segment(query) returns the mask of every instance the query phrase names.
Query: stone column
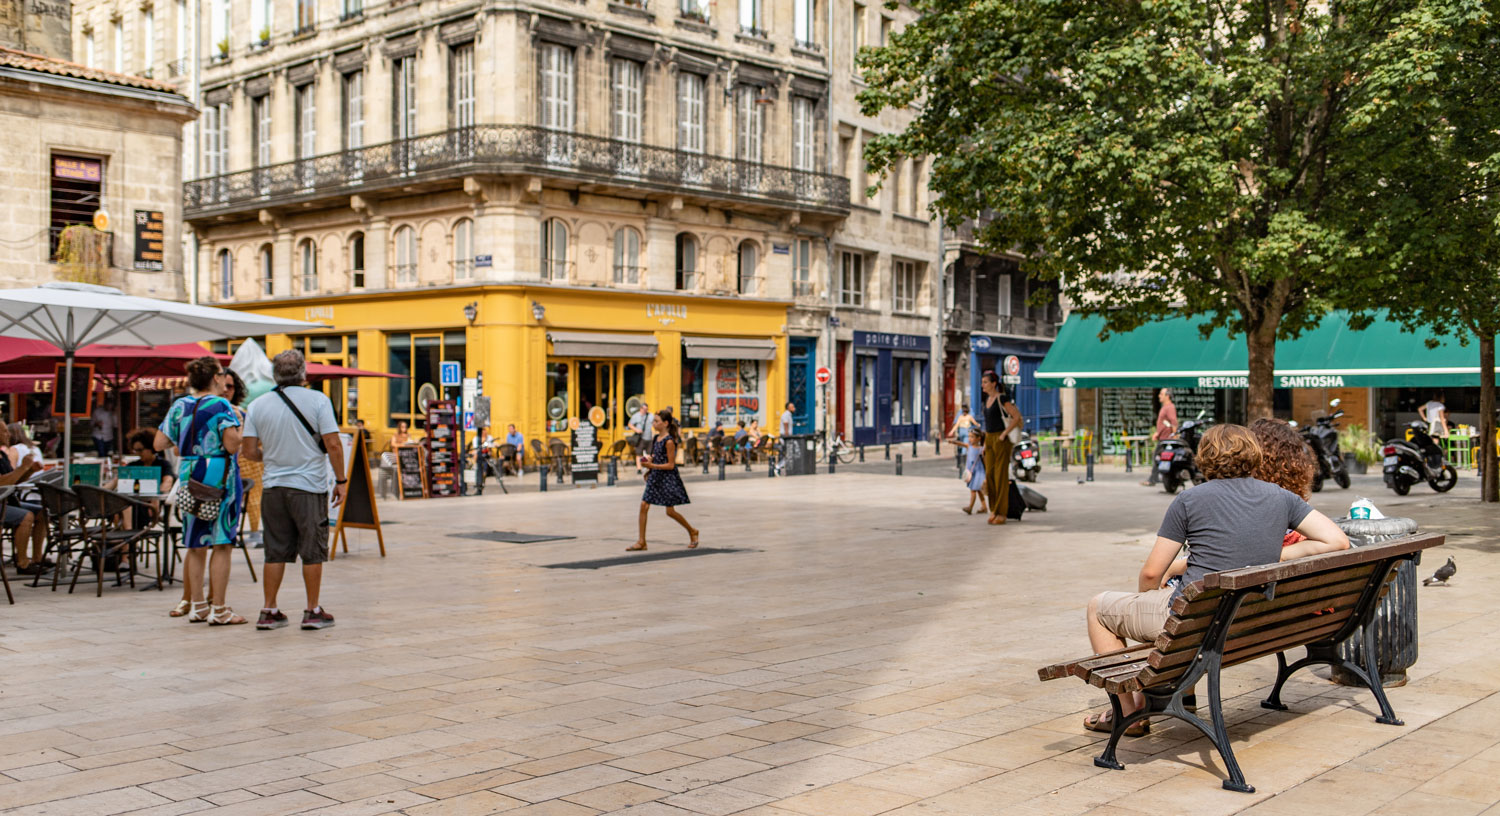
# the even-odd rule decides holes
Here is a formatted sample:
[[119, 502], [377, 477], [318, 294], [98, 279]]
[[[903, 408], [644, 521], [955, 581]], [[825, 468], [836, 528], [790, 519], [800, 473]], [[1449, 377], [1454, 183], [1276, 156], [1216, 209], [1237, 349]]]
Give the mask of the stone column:
[[392, 287], [392, 276], [390, 270], [391, 237], [388, 218], [378, 215], [372, 215], [367, 219], [365, 249], [366, 289], [383, 289]]

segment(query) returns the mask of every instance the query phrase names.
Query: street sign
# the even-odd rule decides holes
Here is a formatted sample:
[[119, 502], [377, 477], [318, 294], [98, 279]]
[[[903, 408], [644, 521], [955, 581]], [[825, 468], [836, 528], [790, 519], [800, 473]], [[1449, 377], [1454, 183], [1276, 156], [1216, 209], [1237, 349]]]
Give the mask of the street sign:
[[1004, 358], [1002, 366], [1003, 372], [1001, 379], [1004, 384], [1011, 385], [1019, 385], [1021, 381], [1020, 372], [1020, 361], [1018, 357], [1014, 355], [1010, 355]]
[[462, 377], [462, 368], [460, 363], [456, 361], [445, 361], [440, 363], [440, 385], [443, 387], [456, 387], [461, 385]]
[[815, 372], [816, 382], [821, 385], [827, 384], [831, 381], [832, 375], [830, 369], [826, 367], [819, 367]]

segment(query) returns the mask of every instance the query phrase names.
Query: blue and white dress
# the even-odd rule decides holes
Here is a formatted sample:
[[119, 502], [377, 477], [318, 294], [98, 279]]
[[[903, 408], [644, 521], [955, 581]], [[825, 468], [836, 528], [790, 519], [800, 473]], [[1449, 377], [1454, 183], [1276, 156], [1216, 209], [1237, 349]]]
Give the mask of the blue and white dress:
[[967, 448], [965, 470], [973, 472], [967, 484], [968, 490], [981, 491], [985, 490], [986, 473], [983, 458], [984, 450], [982, 445], [970, 444]]
[[223, 487], [224, 493], [217, 518], [206, 520], [184, 514], [184, 545], [190, 548], [232, 544], [236, 542], [243, 503], [243, 489], [236, 457], [228, 453], [223, 444], [223, 433], [226, 429], [239, 427], [241, 422], [236, 412], [225, 398], [214, 396], [196, 397], [188, 396], [179, 399], [173, 404], [159, 429], [177, 444], [179, 457], [178, 478], [184, 483], [190, 478], [212, 487]]

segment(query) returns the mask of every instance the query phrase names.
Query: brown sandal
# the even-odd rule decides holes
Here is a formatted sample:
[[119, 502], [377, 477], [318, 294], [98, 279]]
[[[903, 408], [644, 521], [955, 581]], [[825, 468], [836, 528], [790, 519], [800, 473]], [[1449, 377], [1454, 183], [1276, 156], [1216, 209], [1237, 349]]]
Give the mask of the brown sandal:
[[[1112, 717], [1109, 713], [1089, 714], [1085, 719], [1083, 725], [1086, 730], [1101, 733], [1113, 733]], [[1123, 736], [1135, 738], [1148, 735], [1150, 731], [1150, 724], [1148, 719], [1141, 719], [1126, 727]]]
[[638, 543], [634, 545], [626, 548], [625, 551], [629, 552], [632, 551], [643, 551], [647, 549], [647, 545], [643, 543]]

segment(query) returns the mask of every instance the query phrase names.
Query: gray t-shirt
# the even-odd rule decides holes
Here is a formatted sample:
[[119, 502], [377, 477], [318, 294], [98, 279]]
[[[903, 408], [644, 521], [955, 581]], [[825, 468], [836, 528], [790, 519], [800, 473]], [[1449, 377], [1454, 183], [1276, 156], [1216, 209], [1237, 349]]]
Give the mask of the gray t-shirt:
[[1158, 533], [1161, 537], [1190, 546], [1187, 570], [1183, 577], [1183, 585], [1191, 585], [1208, 573], [1278, 562], [1285, 532], [1299, 525], [1313, 509], [1300, 497], [1278, 486], [1252, 478], [1212, 480], [1189, 489], [1175, 499], [1168, 509]]
[[[265, 487], [284, 487], [317, 493], [327, 493], [333, 481], [331, 464], [312, 436], [276, 393], [268, 393], [252, 401], [248, 409], [243, 431], [244, 438], [259, 438], [263, 457]], [[330, 400], [322, 392], [295, 386], [282, 389], [306, 420], [319, 435], [337, 433], [338, 427]]]

